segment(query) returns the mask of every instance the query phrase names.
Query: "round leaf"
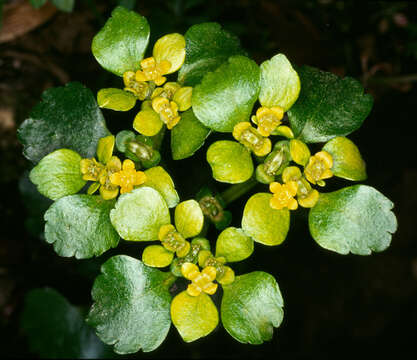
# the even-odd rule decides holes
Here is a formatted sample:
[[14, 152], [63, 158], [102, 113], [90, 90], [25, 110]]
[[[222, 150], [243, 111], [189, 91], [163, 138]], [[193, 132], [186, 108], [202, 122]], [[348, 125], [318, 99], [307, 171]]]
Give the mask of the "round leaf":
[[225, 63], [213, 72], [207, 73], [200, 84], [193, 89], [192, 100], [193, 111], [196, 117], [207, 127], [219, 132], [232, 132], [235, 125], [240, 122], [248, 121], [254, 104], [258, 98], [260, 78], [260, 71], [258, 65], [252, 60], [243, 56], [233, 56]]
[[372, 251], [379, 252], [384, 250], [390, 245], [392, 234], [397, 230], [397, 223], [396, 218], [392, 211], [393, 203], [382, 194], [372, 187], [363, 185], [356, 185], [329, 193], [321, 194], [317, 203], [309, 212], [309, 225], [311, 234], [315, 241], [323, 248], [342, 254], [350, 253], [361, 255], [369, 255]]
[[265, 61], [260, 65], [261, 73], [261, 87], [259, 96], [259, 100], [262, 106], [270, 107], [279, 106], [283, 108], [285, 112], [293, 105], [298, 98], [301, 86], [300, 85], [300, 80], [297, 73], [293, 68], [291, 64], [284, 54], [277, 54], [269, 60]]
[[79, 308], [70, 304], [66, 298], [53, 289], [45, 288], [31, 290], [26, 296], [21, 320], [22, 328], [27, 335], [30, 348], [31, 351], [37, 354], [41, 358], [57, 358], [66, 359], [97, 358], [110, 357], [112, 353], [110, 348], [104, 345], [97, 337], [89, 326], [84, 322], [84, 315], [80, 312]]
[[249, 199], [245, 206], [242, 219], [242, 228], [245, 233], [253, 238], [254, 241], [271, 246], [281, 244], [285, 239], [289, 229], [290, 221], [290, 214], [287, 208], [277, 210], [270, 207], [270, 200], [272, 195], [268, 193], [257, 193]]
[[186, 45], [184, 37], [180, 34], [176, 33], [171, 33], [173, 34], [168, 34], [158, 39], [154, 46], [153, 51], [153, 56], [158, 64], [159, 63], [165, 60], [169, 61], [171, 65], [170, 70], [166, 73], [168, 74], [172, 73], [176, 71], [181, 67], [184, 62], [185, 56], [185, 45]]
[[171, 146], [172, 156], [174, 160], [180, 160], [191, 156], [204, 144], [205, 140], [210, 133], [210, 130], [203, 125], [195, 116], [191, 108], [190, 109], [181, 114], [181, 120], [171, 131]]
[[224, 141], [217, 141], [210, 146], [207, 152], [207, 160], [212, 170], [214, 178], [220, 182], [233, 183], [241, 183], [247, 181], [252, 175], [254, 170], [251, 156], [249, 150], [242, 145], [234, 141], [222, 140]]
[[119, 255], [111, 258], [103, 264], [101, 270], [102, 274], [96, 278], [92, 291], [92, 297], [95, 302], [92, 306], [88, 315], [87, 322], [96, 329], [97, 334], [102, 341], [108, 344], [114, 345], [114, 352], [121, 354], [134, 353], [141, 349], [146, 352], [156, 349], [164, 340], [169, 330], [171, 321], [169, 312], [171, 299], [168, 289], [172, 282], [172, 275], [146, 266], [140, 261], [127, 256]]
[[169, 208], [175, 207], [179, 202], [179, 197], [177, 192], [173, 181], [169, 174], [160, 166], [156, 166], [149, 169], [145, 170], [146, 180], [143, 186], [147, 186], [153, 188], [159, 192], [162, 196], [167, 204]]
[[159, 114], [152, 109], [144, 110], [139, 111], [134, 120], [133, 124], [133, 128], [141, 134], [148, 136], [154, 136], [158, 134], [164, 124], [160, 118]]
[[332, 170], [335, 176], [355, 181], [361, 181], [367, 179], [366, 169], [366, 165], [356, 145], [350, 140], [344, 137], [336, 137], [324, 145], [323, 150], [331, 154], [333, 158], [333, 165]]
[[102, 89], [98, 92], [97, 96], [97, 100], [98, 104], [101, 108], [105, 108], [117, 111], [127, 111], [131, 109], [135, 106], [137, 99], [131, 92], [125, 91], [121, 89], [115, 88], [105, 88], [107, 89]]
[[74, 256], [78, 259], [89, 258], [100, 255], [109, 249], [117, 246], [120, 238], [110, 222], [109, 214], [115, 203], [115, 200], [104, 201], [100, 196], [84, 195], [71, 195], [60, 199], [53, 204], [47, 211], [44, 216], [46, 222], [45, 227], [45, 238], [48, 243], [53, 244], [54, 248], [58, 255], [66, 257]]
[[106, 164], [110, 161], [113, 154], [113, 152], [115, 144], [115, 138], [113, 135], [109, 135], [109, 136], [101, 138], [98, 142], [97, 151], [97, 155], [98, 161], [102, 163], [102, 164]]
[[235, 262], [243, 260], [249, 257], [253, 253], [254, 249], [254, 243], [252, 239], [244, 233], [242, 229], [237, 228], [233, 227], [228, 227], [220, 233], [216, 243], [216, 257], [225, 257], [227, 262]]
[[204, 216], [202, 211], [198, 202], [194, 200], [189, 200], [179, 203], [175, 209], [175, 224], [177, 231], [181, 233], [184, 238], [188, 238], [196, 236], [201, 232], [204, 222]]
[[324, 142], [336, 136], [345, 136], [356, 130], [360, 127], [372, 108], [373, 102], [371, 95], [365, 94], [362, 85], [355, 79], [348, 77], [342, 79], [331, 73], [325, 72], [309, 66], [302, 66], [298, 73], [301, 80], [302, 88], [298, 100], [288, 112], [291, 127], [296, 137], [305, 142], [309, 143]]
[[273, 335], [273, 327], [279, 327], [283, 319], [283, 300], [277, 283], [273, 276], [264, 272], [258, 271], [236, 277], [234, 282], [229, 285], [223, 286], [224, 293], [221, 305], [221, 316], [223, 325], [228, 333], [241, 343], [260, 344], [271, 339]]
[[185, 342], [192, 342], [211, 333], [217, 326], [219, 318], [217, 309], [209, 296], [202, 292], [199, 296], [191, 296], [185, 291], [183, 291], [174, 298], [171, 305], [171, 317], [174, 325]]
[[104, 119], [91, 91], [79, 83], [74, 82], [62, 87], [48, 89], [42, 95], [42, 100], [32, 111], [29, 118], [24, 121], [18, 130], [19, 141], [24, 145], [24, 155], [30, 160], [35, 163], [39, 162], [43, 157], [57, 149], [67, 148], [76, 151], [84, 158], [90, 158], [95, 156], [98, 140], [103, 137], [109, 135]]
[[126, 71], [134, 71], [138, 70], [148, 44], [150, 31], [148, 23], [146, 19], [134, 11], [130, 11], [120, 6], [115, 8], [104, 26], [93, 39], [92, 46], [92, 52], [94, 56], [103, 68], [119, 76], [123, 76]]
[[150, 245], [145, 248], [142, 254], [142, 260], [145, 265], [152, 267], [161, 267], [159, 268], [165, 267], [171, 264], [174, 257], [175, 253], [167, 250], [161, 245]]
[[213, 71], [226, 61], [230, 56], [237, 55], [246, 55], [245, 51], [240, 46], [240, 42], [238, 38], [222, 29], [220, 25], [216, 23], [203, 23], [192, 26], [188, 29], [185, 35], [186, 43], [186, 55], [185, 62], [179, 72], [178, 81], [191, 86], [198, 84], [207, 72]]
[[167, 205], [161, 194], [157, 191], [150, 187], [140, 187], [128, 193], [122, 194], [119, 198], [114, 209], [110, 213], [111, 222], [123, 240], [140, 241], [150, 241], [158, 239], [159, 228], [163, 225], [170, 223], [170, 217]]
[[43, 195], [53, 200], [56, 200], [65, 196], [77, 193], [86, 183], [82, 178], [82, 174], [80, 170], [80, 165], [81, 157], [74, 151], [67, 149], [61, 149], [53, 152], [46, 156], [39, 162], [37, 166], [32, 169], [30, 173], [30, 179], [37, 187], [39, 192]]

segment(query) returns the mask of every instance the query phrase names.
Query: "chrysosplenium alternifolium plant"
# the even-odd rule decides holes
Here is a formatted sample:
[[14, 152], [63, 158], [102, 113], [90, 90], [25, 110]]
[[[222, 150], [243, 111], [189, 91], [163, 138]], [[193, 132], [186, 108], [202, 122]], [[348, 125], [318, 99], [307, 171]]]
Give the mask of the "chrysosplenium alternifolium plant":
[[[172, 322], [184, 340], [190, 342], [210, 334], [221, 321], [227, 332], [239, 342], [257, 344], [270, 339], [283, 318], [283, 300], [277, 283], [273, 276], [261, 271], [238, 275], [232, 270], [232, 263], [246, 259], [254, 252], [254, 243], [270, 246], [280, 245], [285, 239], [290, 226], [290, 213], [300, 207], [309, 208], [309, 226], [312, 237], [322, 247], [338, 253], [366, 255], [386, 249], [397, 226], [391, 201], [369, 185], [353, 185], [334, 192], [322, 192], [325, 182], [334, 177], [357, 181], [366, 180], [365, 164], [355, 144], [345, 136], [358, 129], [371, 110], [373, 98], [365, 94], [359, 82], [351, 78], [341, 78], [305, 65], [295, 70], [284, 54], [277, 54], [259, 66], [245, 54], [238, 40], [215, 23], [194, 24], [184, 35], [168, 34], [157, 40], [150, 54], [145, 58], [150, 32], [146, 18], [118, 6], [92, 42], [92, 52], [101, 66], [123, 80], [122, 87], [99, 90], [96, 100], [88, 89], [78, 83], [48, 90], [18, 131], [25, 156], [36, 164], [29, 176], [42, 194], [55, 201], [45, 214], [45, 238], [60, 256], [82, 258], [97, 256], [118, 244], [120, 238], [129, 241], [155, 241], [144, 249], [141, 260], [121, 255], [112, 257], [102, 265], [102, 274], [96, 278], [92, 291], [93, 303], [87, 319], [102, 340], [119, 353], [154, 350], [164, 341]], [[193, 156], [212, 132], [224, 132], [226, 140], [214, 141], [208, 148], [207, 157], [215, 181], [235, 184], [227, 191], [229, 201], [258, 182], [265, 184], [265, 190], [249, 197], [243, 210], [240, 228], [229, 226], [232, 214], [224, 209], [225, 197], [214, 196], [209, 190], [200, 192], [195, 199], [180, 201], [168, 169], [159, 166], [161, 155], [158, 150], [164, 135], [170, 134], [172, 158], [176, 160]], [[114, 137], [108, 130], [99, 107], [120, 111], [133, 110], [132, 129], [123, 130]], [[169, 290], [181, 276], [189, 285], [174, 297]], [[221, 231], [216, 241], [204, 237], [208, 222]], [[220, 314], [210, 296], [222, 289]], [[324, 143], [320, 151], [312, 154], [307, 144]]]

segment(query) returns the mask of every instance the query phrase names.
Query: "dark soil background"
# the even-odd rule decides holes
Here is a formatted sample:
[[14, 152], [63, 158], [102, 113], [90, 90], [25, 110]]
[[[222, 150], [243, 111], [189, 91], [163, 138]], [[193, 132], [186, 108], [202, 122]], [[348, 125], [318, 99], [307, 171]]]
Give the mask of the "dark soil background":
[[[285, 319], [271, 341], [259, 346], [245, 345], [235, 342], [220, 325], [211, 335], [192, 344], [184, 343], [173, 327], [163, 345], [154, 352], [133, 354], [138, 358], [196, 358], [205, 357], [232, 358], [273, 356], [279, 358], [342, 358], [362, 355], [383, 358], [405, 354], [417, 356], [417, 158], [415, 125], [417, 98], [417, 6], [407, 2], [287, 1], [260, 0], [256, 1], [145, 0], [137, 2], [135, 9], [148, 18], [151, 26], [151, 45], [160, 35], [171, 32], [185, 32], [192, 24], [214, 20], [240, 37], [243, 45], [258, 63], [282, 51], [296, 65], [308, 64], [342, 76], [347, 75], [358, 78], [375, 98], [374, 108], [362, 128], [349, 136], [358, 146], [367, 163], [368, 179], [365, 183], [374, 186], [394, 202], [399, 228], [386, 252], [364, 257], [351, 255], [343, 256], [321, 249], [308, 234], [305, 210], [293, 215], [290, 233], [285, 243], [272, 249], [257, 244], [254, 255], [247, 261], [234, 267], [238, 274], [262, 269], [276, 276], [285, 300]], [[9, 14], [5, 11], [0, 41], [0, 354], [7, 357], [38, 356], [29, 349], [27, 338], [20, 328], [20, 317], [26, 292], [34, 288], [48, 286], [56, 289], [74, 304], [84, 306], [91, 305], [90, 288], [102, 262], [114, 254], [126, 253], [139, 258], [142, 245], [124, 242], [98, 259], [80, 261], [58, 257], [42, 237], [42, 213], [49, 204], [29, 191], [25, 173], [32, 165], [21, 155], [22, 149], [16, 138], [16, 129], [27, 116], [45, 89], [72, 81], [80, 81], [95, 92], [102, 87], [119, 86], [120, 80], [102, 70], [90, 52], [91, 40], [118, 1], [77, 1], [73, 14], [58, 12], [49, 4], [43, 10], [40, 22], [29, 29], [35, 18], [31, 15], [16, 20], [16, 25], [6, 28]], [[190, 197], [205, 183], [213, 184], [202, 149], [193, 158], [177, 162], [167, 161], [181, 196]], [[109, 128], [114, 131], [131, 126], [132, 115], [104, 111]], [[231, 208], [238, 224], [246, 197], [235, 202]], [[24, 1], [6, 1], [4, 7], [17, 6]], [[341, 180], [328, 181], [338, 188], [345, 185]]]

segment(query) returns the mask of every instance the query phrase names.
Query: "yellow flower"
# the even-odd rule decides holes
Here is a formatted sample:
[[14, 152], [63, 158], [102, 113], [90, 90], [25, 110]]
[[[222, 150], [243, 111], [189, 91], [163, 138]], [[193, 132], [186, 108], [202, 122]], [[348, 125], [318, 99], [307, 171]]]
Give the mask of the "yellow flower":
[[281, 107], [278, 106], [270, 108], [266, 107], [261, 107], [257, 109], [256, 114], [251, 117], [252, 121], [259, 126], [257, 129], [260, 134], [265, 137], [270, 136], [273, 131], [281, 124], [281, 120], [284, 114], [284, 110]]
[[291, 210], [294, 210], [298, 208], [298, 204], [294, 197], [297, 193], [298, 186], [296, 181], [291, 181], [285, 184], [281, 184], [277, 182], [272, 182], [270, 185], [270, 190], [273, 194], [273, 196], [270, 200], [270, 206], [274, 209], [278, 209], [278, 210], [282, 209], [286, 207]]
[[120, 186], [120, 192], [121, 194], [132, 191], [135, 186], [143, 184], [146, 180], [146, 176], [144, 172], [135, 170], [135, 165], [133, 161], [127, 159], [123, 161], [122, 170], [121, 170], [110, 175], [110, 179], [111, 183]]
[[141, 82], [154, 81], [157, 86], [162, 85], [166, 81], [166, 77], [162, 76], [168, 73], [171, 68], [171, 62], [167, 60], [162, 60], [161, 62], [157, 63], [154, 57], [150, 57], [143, 59], [140, 63], [142, 70], [138, 70], [136, 73], [136, 81]]
[[233, 133], [234, 138], [252, 151], [258, 156], [263, 156], [268, 154], [271, 150], [271, 140], [261, 135], [257, 129], [253, 128], [249, 122], [240, 122], [234, 126]]
[[120, 160], [117, 156], [112, 156], [108, 162], [104, 171], [102, 171], [99, 177], [100, 186], [99, 190], [101, 195], [103, 199], [108, 200], [115, 198], [119, 192], [119, 187], [111, 182], [110, 178], [113, 173], [120, 171], [122, 165]]
[[153, 89], [153, 87], [149, 85], [150, 84], [144, 81], [137, 81], [135, 72], [131, 71], [128, 71], [123, 74], [123, 79], [125, 87], [124, 90], [133, 93], [138, 99], [142, 101], [149, 97]]
[[162, 97], [166, 98], [171, 101], [172, 100], [174, 95], [181, 87], [178, 83], [174, 82], [166, 82], [163, 87], [159, 87], [154, 90], [151, 96], [151, 100], [157, 97]]
[[191, 247], [189, 242], [185, 240], [183, 236], [178, 232], [172, 224], [162, 225], [159, 231], [158, 237], [164, 247], [168, 250], [172, 252], [176, 252], [178, 257], [183, 257], [187, 255]]
[[313, 184], [317, 183], [320, 187], [325, 185], [324, 179], [330, 178], [333, 176], [333, 172], [330, 170], [333, 165], [333, 158], [328, 152], [324, 151], [320, 151], [313, 156], [311, 156], [304, 170], [304, 173], [308, 181]]
[[319, 196], [319, 192], [311, 187], [310, 183], [306, 179], [302, 174], [299, 168], [295, 166], [289, 166], [283, 171], [282, 178], [284, 183], [288, 183], [292, 181], [296, 182], [298, 186], [297, 193], [297, 200], [299, 205], [305, 208], [311, 208], [315, 206], [318, 200]]
[[82, 159], [80, 162], [80, 168], [81, 172], [83, 175], [83, 179], [87, 181], [97, 181], [101, 172], [105, 169], [104, 165], [98, 162], [97, 162], [95, 158], [90, 158], [92, 159]]
[[178, 105], [174, 101], [170, 101], [166, 98], [162, 97], [157, 97], [152, 100], [152, 106], [154, 111], [159, 114], [162, 121], [166, 124], [168, 129], [172, 129], [179, 121], [180, 117], [178, 114]]
[[181, 268], [181, 271], [185, 278], [193, 282], [187, 286], [187, 293], [191, 296], [198, 296], [202, 292], [212, 295], [216, 292], [218, 285], [213, 283], [216, 277], [216, 271], [215, 267], [211, 266], [206, 266], [200, 273], [198, 266], [192, 263], [184, 263]]

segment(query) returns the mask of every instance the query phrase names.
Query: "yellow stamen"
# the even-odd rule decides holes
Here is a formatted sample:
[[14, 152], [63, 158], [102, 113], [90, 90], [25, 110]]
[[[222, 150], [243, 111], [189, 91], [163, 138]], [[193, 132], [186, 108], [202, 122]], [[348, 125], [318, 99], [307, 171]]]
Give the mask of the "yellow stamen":
[[268, 154], [271, 150], [271, 142], [268, 138], [264, 137], [254, 128], [253, 128], [249, 122], [242, 122], [235, 125], [233, 131], [233, 137], [238, 141], [248, 148], [253, 151], [255, 155], [259, 156], [263, 156]]
[[333, 159], [331, 155], [325, 151], [321, 151], [312, 156], [311, 156], [304, 170], [304, 173], [308, 181], [313, 184], [317, 183], [320, 187], [325, 185], [324, 179], [330, 178], [333, 176], [333, 172], [330, 170], [333, 165]]
[[179, 121], [180, 117], [178, 114], [178, 105], [174, 102], [167, 99], [163, 97], [157, 97], [152, 100], [152, 106], [155, 112], [159, 114], [162, 121], [166, 124], [168, 129], [172, 129]]
[[252, 121], [259, 126], [257, 129], [260, 134], [265, 137], [270, 136], [273, 131], [281, 124], [281, 119], [283, 118], [284, 112], [281, 107], [277, 106], [272, 108], [262, 107], [258, 108], [255, 116], [252, 116]]
[[125, 87], [124, 91], [128, 91], [132, 93], [142, 101], [149, 97], [152, 89], [148, 83], [144, 81], [137, 81], [135, 72], [131, 71], [128, 71], [123, 74], [123, 79]]
[[142, 70], [138, 70], [136, 73], [136, 81], [154, 81], [157, 86], [161, 85], [167, 80], [163, 75], [168, 73], [171, 67], [171, 63], [165, 59], [159, 63], [156, 62], [154, 57], [148, 57], [150, 58], [143, 59], [140, 63]]

